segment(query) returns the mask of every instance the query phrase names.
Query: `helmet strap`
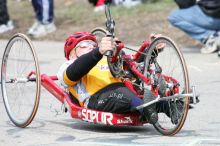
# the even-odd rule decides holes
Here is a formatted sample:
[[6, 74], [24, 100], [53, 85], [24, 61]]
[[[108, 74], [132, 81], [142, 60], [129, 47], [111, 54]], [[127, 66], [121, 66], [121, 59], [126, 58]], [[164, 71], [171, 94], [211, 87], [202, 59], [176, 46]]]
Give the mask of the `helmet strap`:
[[76, 57], [79, 58], [79, 56], [77, 54], [76, 50], [77, 48], [74, 49]]

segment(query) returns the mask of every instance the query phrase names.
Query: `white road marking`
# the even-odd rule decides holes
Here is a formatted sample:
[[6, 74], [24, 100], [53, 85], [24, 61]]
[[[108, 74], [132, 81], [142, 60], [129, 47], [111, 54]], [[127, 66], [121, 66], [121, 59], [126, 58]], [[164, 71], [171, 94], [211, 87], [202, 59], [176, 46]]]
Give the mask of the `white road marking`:
[[187, 65], [189, 66], [187, 67], [195, 70], [199, 72], [202, 72], [202, 68], [201, 70], [199, 67], [191, 65]]

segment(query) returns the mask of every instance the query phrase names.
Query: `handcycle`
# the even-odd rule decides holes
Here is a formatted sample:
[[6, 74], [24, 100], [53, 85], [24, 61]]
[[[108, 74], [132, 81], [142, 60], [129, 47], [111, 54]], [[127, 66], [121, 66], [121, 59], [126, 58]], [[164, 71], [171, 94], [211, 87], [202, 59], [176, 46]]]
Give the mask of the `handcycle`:
[[[31, 41], [28, 37], [23, 34], [19, 33], [13, 36], [9, 41], [5, 49], [2, 61], [1, 72], [1, 87], [4, 104], [8, 115], [13, 124], [19, 127], [23, 128], [29, 125], [35, 117], [38, 107], [40, 99], [41, 85], [64, 105], [65, 112], [69, 112], [72, 118], [79, 119], [97, 124], [129, 126], [139, 126], [148, 123], [148, 120], [140, 120], [140, 114], [136, 111], [155, 103], [165, 102], [168, 106], [169, 115], [163, 112], [163, 107], [157, 107], [158, 116], [159, 118], [157, 123], [153, 125], [157, 131], [164, 135], [174, 135], [181, 130], [187, 116], [189, 105], [189, 98], [192, 97], [194, 103], [196, 103], [196, 97], [194, 87], [192, 93], [189, 93], [189, 80], [187, 68], [183, 56], [181, 52], [170, 38], [162, 36], [156, 38], [152, 41], [146, 40], [142, 43], [141, 47], [137, 50], [127, 47], [121, 41], [117, 41], [116, 49], [112, 52], [108, 52], [107, 57], [109, 68], [113, 76], [121, 79], [125, 85], [139, 97], [144, 98], [147, 94], [146, 89], [150, 89], [156, 97], [154, 100], [136, 107], [133, 111], [123, 114], [119, 114], [93, 110], [78, 106], [73, 100], [66, 90], [60, 87], [55, 81], [59, 79], [54, 75], [50, 76], [46, 74], [40, 74], [38, 59]], [[108, 5], [106, 5], [106, 22], [107, 30], [98, 28], [91, 32], [98, 37], [110, 36], [114, 37], [114, 24]], [[137, 52], [133, 54], [125, 54], [125, 48]], [[172, 121], [172, 115], [176, 121]], [[163, 90], [159, 90], [161, 86]]]

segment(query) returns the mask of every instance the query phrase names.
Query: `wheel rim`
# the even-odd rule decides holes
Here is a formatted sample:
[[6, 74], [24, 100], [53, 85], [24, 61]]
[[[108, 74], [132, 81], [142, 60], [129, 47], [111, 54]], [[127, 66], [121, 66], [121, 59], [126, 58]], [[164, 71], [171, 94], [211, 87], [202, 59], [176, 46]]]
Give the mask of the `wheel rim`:
[[[154, 49], [157, 45], [161, 43], [165, 43], [166, 47], [160, 52], [156, 51], [157, 56], [156, 59], [158, 63], [162, 69], [162, 74], [173, 77], [175, 79], [177, 79], [180, 85], [180, 89], [179, 93], [188, 93], [189, 88], [188, 75], [184, 60], [182, 54], [172, 41], [167, 38], [163, 37], [160, 37], [153, 41], [148, 51], [148, 54], [155, 54], [155, 49]], [[173, 135], [177, 133], [182, 127], [186, 118], [186, 117], [188, 110], [188, 104], [189, 100], [188, 97], [182, 99], [183, 103], [184, 103], [181, 109], [180, 106], [179, 101], [168, 101], [165, 106], [162, 103], [163, 106], [157, 106], [158, 116], [158, 121], [154, 126], [158, 131], [165, 135]], [[170, 115], [177, 115], [178, 119], [176, 124], [174, 121], [173, 123], [174, 119], [172, 122], [170, 117], [162, 111], [165, 111], [165, 107], [166, 107], [167, 110], [167, 104], [172, 104], [172, 108], [170, 108], [168, 113], [170, 113]], [[150, 56], [146, 56], [146, 66], [148, 66]], [[155, 68], [154, 65], [151, 65], [151, 68]], [[146, 68], [144, 74], [147, 75]]]
[[100, 43], [102, 38], [106, 36], [107, 34], [106, 30], [105, 30], [102, 28], [95, 28], [91, 33], [96, 36], [96, 38], [99, 45]]
[[[5, 51], [2, 64], [2, 90], [5, 107], [11, 121], [17, 126], [22, 127], [26, 127], [33, 119], [36, 113], [39, 102], [40, 87], [39, 70], [38, 64], [35, 53], [32, 46], [25, 36], [21, 34], [17, 34], [10, 40]], [[23, 82], [20, 80], [25, 80], [31, 71], [34, 71], [36, 74], [36, 82]]]

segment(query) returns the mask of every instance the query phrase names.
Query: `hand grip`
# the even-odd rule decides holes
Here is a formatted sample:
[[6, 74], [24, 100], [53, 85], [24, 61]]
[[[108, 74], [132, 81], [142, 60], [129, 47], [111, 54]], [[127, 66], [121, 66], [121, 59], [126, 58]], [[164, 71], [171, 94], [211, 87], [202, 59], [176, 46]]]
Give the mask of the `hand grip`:
[[[113, 55], [113, 51], [109, 50], [110, 51], [107, 51], [103, 54], [108, 57], [112, 57]], [[107, 33], [106, 37], [107, 36], [108, 37], [112, 37], [113, 39], [113, 35], [111, 33]]]
[[[104, 54], [105, 56], [112, 57], [113, 55], [113, 51], [106, 51]], [[119, 47], [119, 43], [120, 43], [122, 42], [117, 40], [116, 43], [114, 50], [115, 50]], [[107, 34], [107, 36], [108, 36], [108, 35]], [[109, 36], [110, 36], [110, 35], [109, 34]]]
[[103, 54], [108, 57], [112, 57], [113, 53], [113, 51], [109, 51], [111, 50], [107, 51]]

